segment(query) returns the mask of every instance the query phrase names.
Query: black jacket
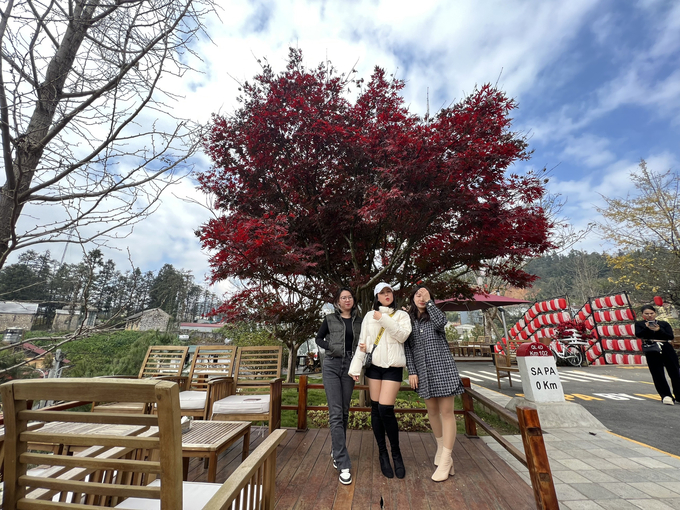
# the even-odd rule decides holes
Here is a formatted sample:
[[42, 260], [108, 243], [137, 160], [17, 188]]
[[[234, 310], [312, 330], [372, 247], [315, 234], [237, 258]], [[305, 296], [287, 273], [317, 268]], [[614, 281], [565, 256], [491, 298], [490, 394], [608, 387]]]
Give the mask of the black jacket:
[[659, 331], [654, 331], [648, 328], [645, 321], [635, 321], [635, 336], [640, 339], [644, 340], [665, 341], [674, 339], [674, 334], [672, 328], [668, 322], [662, 321], [657, 321], [659, 327]]
[[[345, 323], [341, 317], [340, 312], [336, 309], [334, 313], [327, 315], [317, 335], [315, 340], [319, 347], [324, 348], [327, 356], [336, 357], [344, 357], [346, 349], [345, 342]], [[356, 309], [352, 313], [353, 339], [351, 352], [354, 352], [357, 347], [361, 330], [362, 318]]]

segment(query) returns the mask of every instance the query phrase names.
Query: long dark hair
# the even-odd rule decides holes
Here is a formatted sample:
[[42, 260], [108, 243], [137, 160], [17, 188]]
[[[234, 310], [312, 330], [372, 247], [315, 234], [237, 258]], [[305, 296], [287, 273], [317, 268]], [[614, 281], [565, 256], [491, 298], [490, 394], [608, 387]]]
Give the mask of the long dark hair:
[[433, 301], [435, 299], [432, 293], [429, 288], [424, 285], [417, 285], [411, 293], [409, 297], [409, 310], [408, 312], [414, 322], [418, 320], [430, 321], [429, 312], [428, 314], [427, 309], [421, 313], [417, 307], [414, 300], [415, 294], [421, 289], [427, 290], [430, 295], [430, 297]]
[[353, 306], [351, 310], [351, 314], [357, 310], [357, 302], [356, 297], [352, 289], [348, 287], [340, 287], [335, 294], [333, 304], [336, 309], [338, 309], [339, 300], [342, 292], [346, 291], [350, 293], [353, 299]]

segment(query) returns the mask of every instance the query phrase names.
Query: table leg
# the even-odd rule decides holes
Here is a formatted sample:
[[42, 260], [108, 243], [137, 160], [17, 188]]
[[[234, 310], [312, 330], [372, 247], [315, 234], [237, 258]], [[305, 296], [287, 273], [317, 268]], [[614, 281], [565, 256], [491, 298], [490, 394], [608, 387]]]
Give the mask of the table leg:
[[188, 469], [190, 458], [188, 457], [183, 457], [183, 481], [187, 481], [188, 477]]
[[245, 432], [245, 433], [243, 437], [243, 447], [242, 460], [244, 460], [248, 457], [249, 453], [250, 431], [250, 427], [248, 427]]
[[207, 479], [209, 483], [215, 483], [216, 477], [217, 455], [215, 451], [210, 452], [208, 469], [208, 475]]

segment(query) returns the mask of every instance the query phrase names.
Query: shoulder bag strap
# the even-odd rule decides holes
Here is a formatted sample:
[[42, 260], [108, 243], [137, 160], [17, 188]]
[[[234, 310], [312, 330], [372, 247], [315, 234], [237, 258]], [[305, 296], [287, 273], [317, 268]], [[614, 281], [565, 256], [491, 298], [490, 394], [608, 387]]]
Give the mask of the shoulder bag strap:
[[[378, 344], [380, 340], [385, 329], [383, 326], [379, 332], [374, 343], [374, 344], [373, 348], [371, 352], [373, 352], [373, 351]], [[391, 317], [393, 317], [396, 312], [396, 311], [391, 314], [388, 315]]]

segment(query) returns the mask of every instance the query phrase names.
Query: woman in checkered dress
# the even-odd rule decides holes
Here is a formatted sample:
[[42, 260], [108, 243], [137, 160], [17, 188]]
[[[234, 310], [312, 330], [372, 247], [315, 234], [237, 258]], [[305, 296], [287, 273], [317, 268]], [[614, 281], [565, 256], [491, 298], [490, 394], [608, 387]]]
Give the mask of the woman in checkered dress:
[[432, 430], [437, 442], [437, 450], [433, 464], [438, 467], [432, 476], [433, 481], [443, 481], [455, 473], [451, 455], [456, 435], [456, 424], [454, 412], [454, 396], [463, 393], [464, 389], [454, 360], [449, 349], [444, 330], [447, 321], [444, 313], [437, 308], [429, 290], [424, 286], [419, 286], [411, 293], [409, 311], [412, 321], [412, 333], [405, 344], [405, 352], [410, 384], [425, 401]]

